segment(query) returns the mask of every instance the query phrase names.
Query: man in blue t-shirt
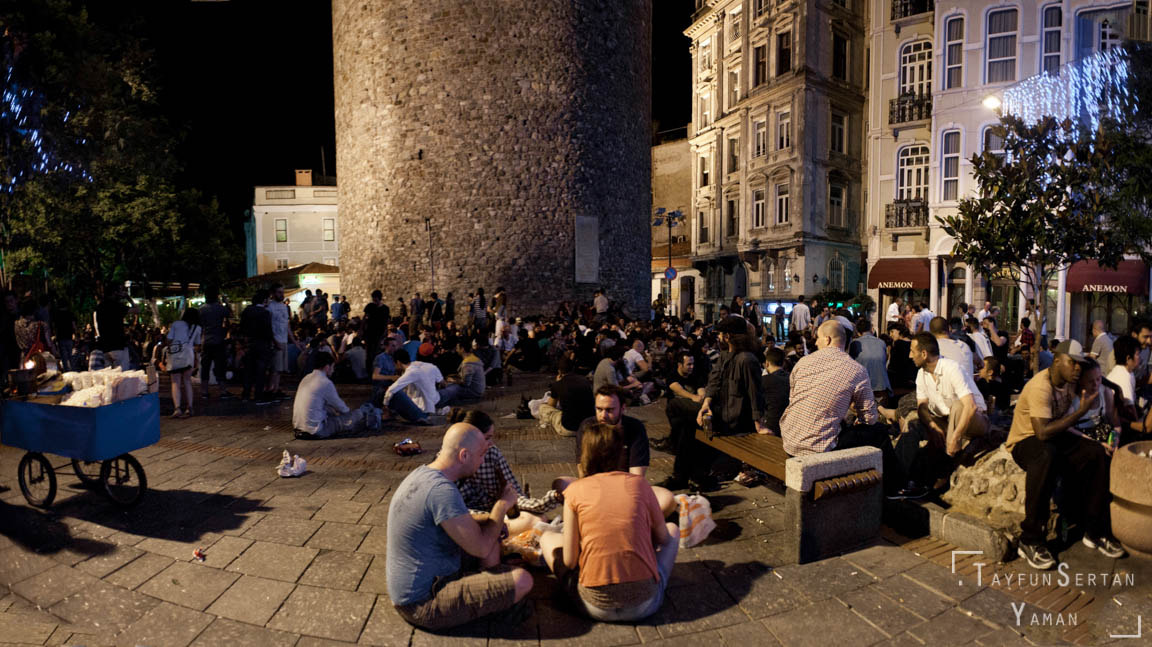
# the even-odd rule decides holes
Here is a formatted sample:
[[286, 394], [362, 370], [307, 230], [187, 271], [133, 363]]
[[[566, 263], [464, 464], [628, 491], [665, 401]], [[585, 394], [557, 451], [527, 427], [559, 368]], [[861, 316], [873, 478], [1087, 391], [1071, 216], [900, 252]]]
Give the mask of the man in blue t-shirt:
[[371, 401], [378, 407], [382, 407], [383, 397], [388, 387], [399, 378], [401, 373], [392, 358], [392, 353], [401, 347], [400, 339], [395, 333], [389, 334], [382, 350], [373, 360], [372, 387]]
[[[432, 463], [416, 468], [401, 483], [393, 496], [388, 515], [386, 576], [389, 596], [400, 616], [413, 625], [434, 631], [447, 629], [511, 608], [525, 598], [532, 588], [533, 578], [526, 570], [500, 564], [501, 537], [505, 534], [504, 516], [517, 499], [517, 491], [508, 484], [486, 519], [472, 516], [455, 484], [460, 479], [474, 474], [481, 464], [490, 445], [479, 429], [465, 422], [450, 426], [443, 439], [440, 452]], [[482, 570], [468, 573], [462, 559], [465, 553], [477, 559]]]

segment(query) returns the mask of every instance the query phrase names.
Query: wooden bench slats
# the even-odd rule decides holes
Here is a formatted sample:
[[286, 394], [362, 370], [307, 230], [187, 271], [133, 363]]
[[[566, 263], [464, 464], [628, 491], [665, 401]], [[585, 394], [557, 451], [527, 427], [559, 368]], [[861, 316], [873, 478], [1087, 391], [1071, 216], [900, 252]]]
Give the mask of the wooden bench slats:
[[697, 440], [756, 468], [781, 481], [785, 480], [785, 462], [788, 457], [782, 446], [782, 440], [779, 436], [753, 434], [734, 436], [716, 436], [710, 439], [704, 430], [698, 429], [696, 433]]

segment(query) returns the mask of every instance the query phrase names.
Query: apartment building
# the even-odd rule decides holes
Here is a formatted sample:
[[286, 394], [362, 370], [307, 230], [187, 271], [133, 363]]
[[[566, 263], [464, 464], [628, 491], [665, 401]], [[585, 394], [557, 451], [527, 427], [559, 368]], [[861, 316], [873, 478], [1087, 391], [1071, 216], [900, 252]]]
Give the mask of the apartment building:
[[783, 303], [788, 311], [799, 296], [830, 292], [857, 293], [862, 275], [861, 209], [864, 199], [863, 131], [867, 64], [865, 50], [866, 4], [858, 0], [699, 0], [686, 35], [691, 38], [693, 117], [688, 136], [692, 165], [692, 226], [690, 241], [693, 264], [701, 276], [696, 288], [697, 316], [711, 320], [720, 305], [739, 295], [758, 302], [766, 313]]
[[296, 184], [289, 186], [256, 186], [254, 191], [251, 253], [254, 253], [255, 263], [249, 263], [250, 272], [254, 269], [254, 274], [263, 274], [311, 263], [319, 263], [330, 266], [339, 266], [338, 189], [334, 186], [312, 186], [312, 171], [296, 171]]

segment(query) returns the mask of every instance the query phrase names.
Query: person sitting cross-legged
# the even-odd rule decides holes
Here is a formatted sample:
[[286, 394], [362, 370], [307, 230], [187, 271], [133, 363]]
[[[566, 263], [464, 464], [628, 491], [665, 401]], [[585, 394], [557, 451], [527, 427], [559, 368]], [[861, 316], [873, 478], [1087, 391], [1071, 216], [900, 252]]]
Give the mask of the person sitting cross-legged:
[[439, 454], [433, 462], [415, 469], [399, 484], [388, 511], [386, 578], [389, 597], [401, 617], [412, 625], [434, 631], [441, 631], [512, 608], [527, 597], [533, 585], [533, 577], [526, 570], [500, 564], [501, 538], [506, 529], [502, 520], [518, 496], [511, 484], [507, 485], [487, 516], [471, 514], [455, 482], [476, 472], [484, 460], [489, 444], [480, 430], [468, 423], [456, 423], [449, 427], [444, 436]]
[[334, 359], [328, 353], [318, 353], [314, 361], [314, 370], [302, 379], [298, 386], [294, 397], [292, 422], [296, 437], [300, 439], [326, 438], [334, 435], [361, 432], [366, 425], [365, 413], [362, 409], [352, 410], [343, 402], [330, 378], [334, 368]]
[[673, 523], [666, 523], [655, 495], [643, 477], [629, 472], [623, 431], [615, 425], [600, 423], [587, 427], [581, 437], [580, 479], [564, 489], [563, 533], [547, 532], [540, 539], [541, 550], [550, 569], [560, 578], [563, 588], [582, 612], [595, 620], [610, 622], [631, 622], [648, 617], [660, 609], [679, 547], [679, 527]]
[[443, 376], [435, 365], [428, 362], [412, 360], [407, 352], [401, 348], [393, 353], [392, 357], [397, 369], [403, 373], [384, 393], [383, 402], [388, 409], [410, 423], [420, 425], [430, 425], [429, 416], [436, 412], [435, 406], [440, 398], [438, 388], [443, 386]]

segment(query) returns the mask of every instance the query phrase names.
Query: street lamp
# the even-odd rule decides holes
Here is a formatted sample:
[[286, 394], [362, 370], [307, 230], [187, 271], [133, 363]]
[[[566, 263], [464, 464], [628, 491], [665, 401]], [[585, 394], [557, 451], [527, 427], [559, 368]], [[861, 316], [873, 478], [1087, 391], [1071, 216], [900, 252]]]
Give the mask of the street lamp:
[[652, 226], [657, 227], [663, 225], [668, 226], [668, 269], [673, 269], [672, 258], [672, 227], [682, 224], [684, 217], [683, 213], [678, 210], [668, 212], [664, 207], [658, 207], [652, 221]]
[[985, 97], [982, 101], [983, 106], [990, 110], [997, 111], [1002, 105], [1001, 99], [997, 96], [992, 94]]

